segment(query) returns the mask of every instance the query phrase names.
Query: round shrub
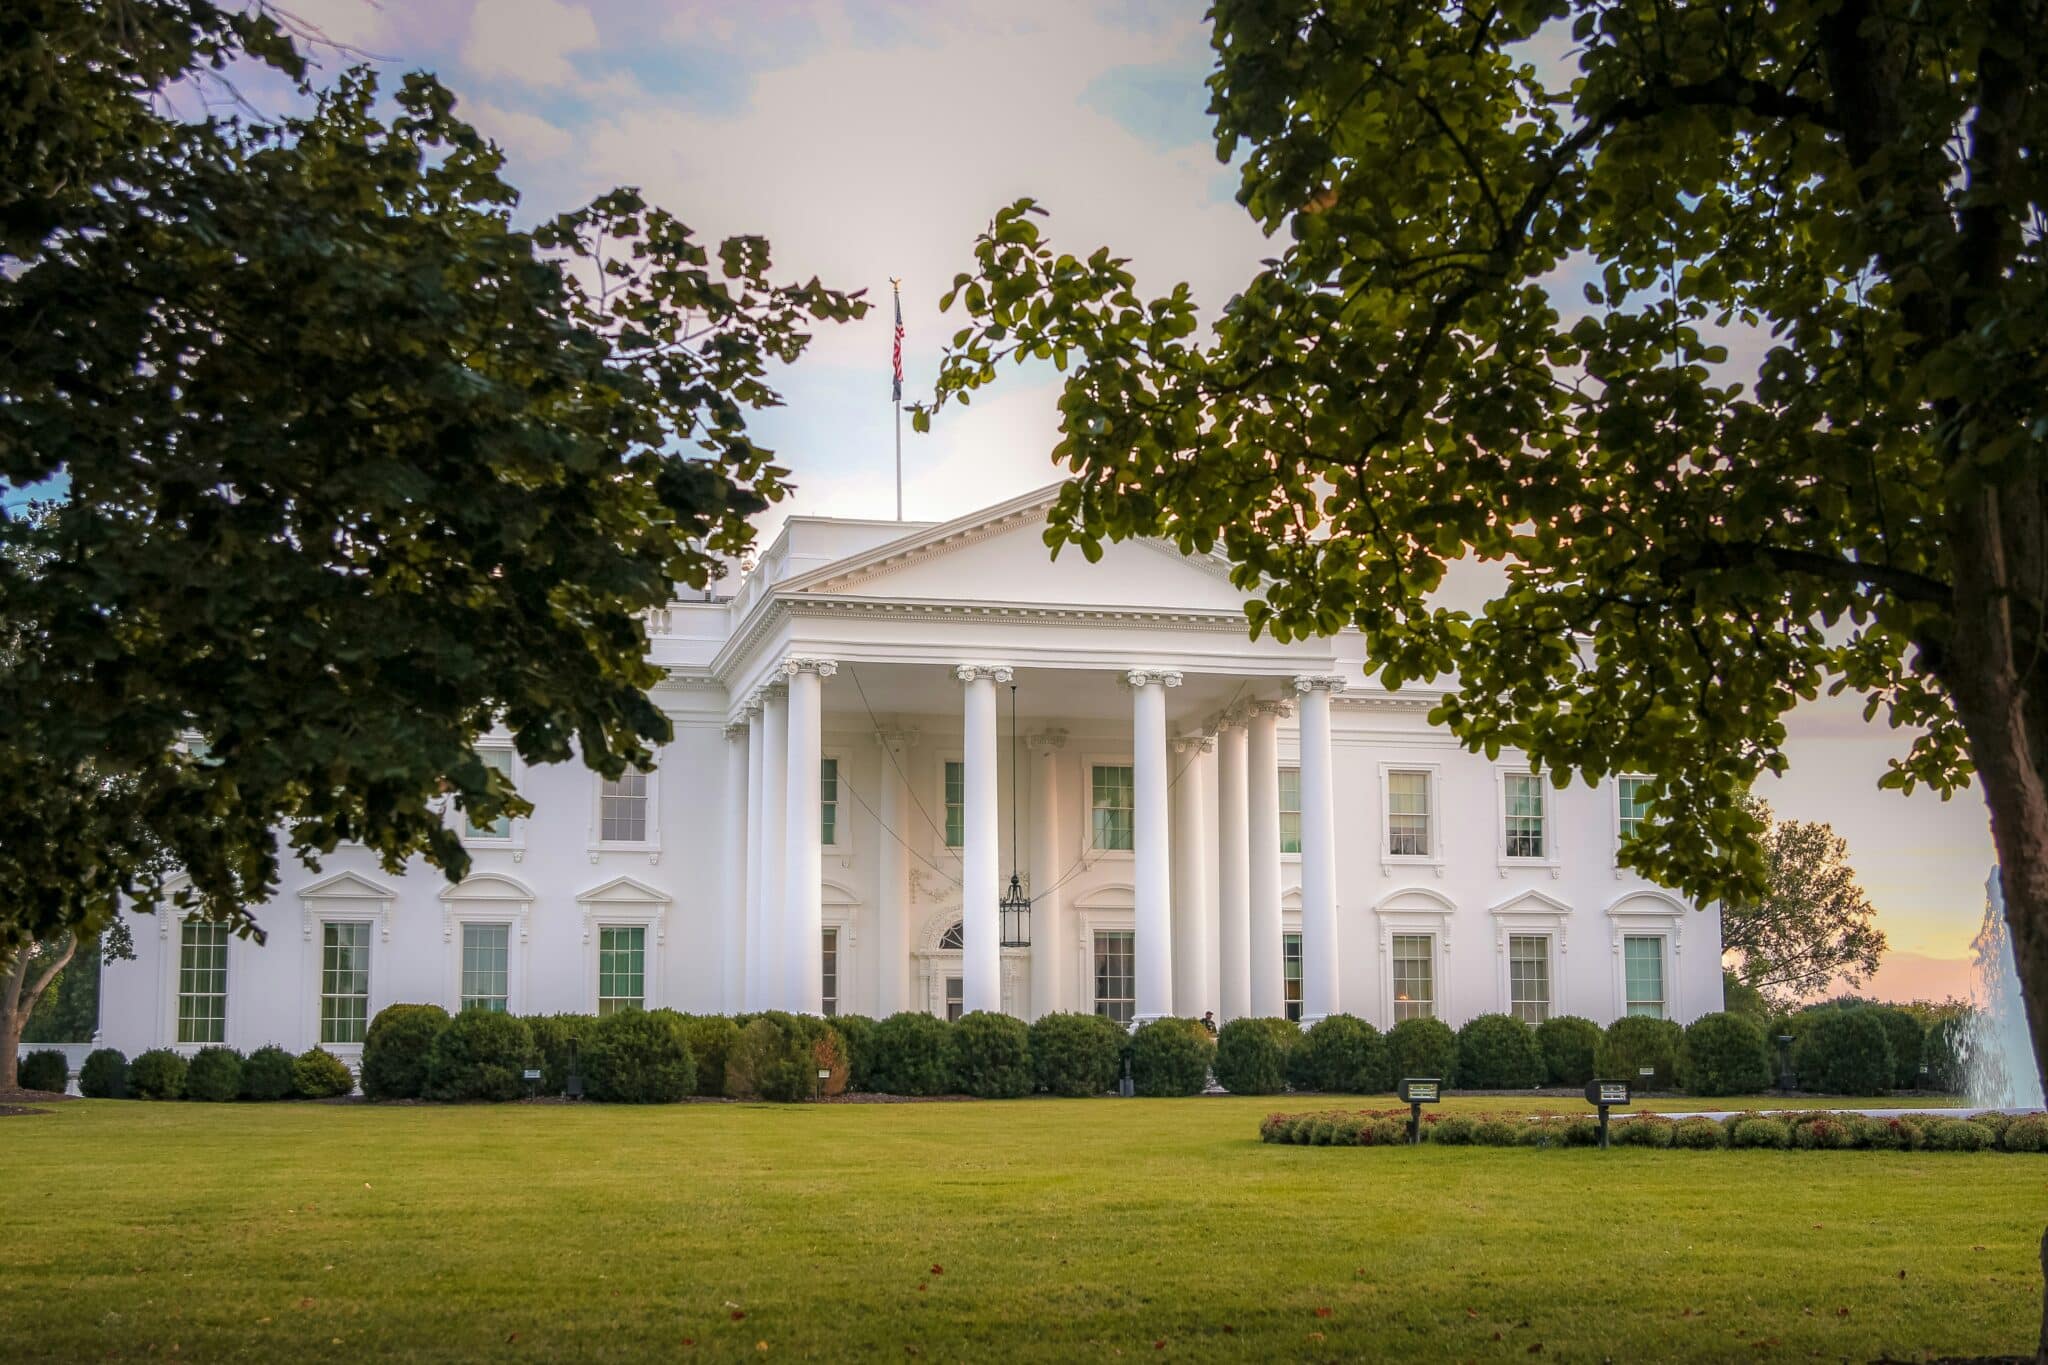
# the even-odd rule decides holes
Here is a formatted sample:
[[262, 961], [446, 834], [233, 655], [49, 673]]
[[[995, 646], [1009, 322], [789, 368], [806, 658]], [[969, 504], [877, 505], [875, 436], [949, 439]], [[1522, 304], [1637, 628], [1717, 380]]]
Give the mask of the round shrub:
[[816, 1068], [812, 1058], [814, 1034], [797, 1016], [779, 1011], [768, 1011], [752, 1016], [739, 1031], [726, 1059], [726, 1086], [728, 1095], [787, 1103], [812, 1098], [817, 1092]]
[[1466, 1023], [1458, 1032], [1457, 1075], [1460, 1089], [1531, 1089], [1544, 1083], [1547, 1075], [1547, 1063], [1532, 1028], [1509, 1014], [1480, 1014]]
[[1386, 1146], [1407, 1145], [1407, 1120], [1383, 1115], [1364, 1120], [1359, 1133], [1359, 1145]]
[[1206, 1087], [1210, 1060], [1216, 1044], [1203, 1026], [1196, 1021], [1163, 1017], [1140, 1025], [1130, 1036], [1131, 1067], [1136, 1094], [1151, 1097], [1197, 1095]]
[[2048, 1115], [2036, 1113], [2018, 1116], [2008, 1123], [2000, 1137], [2000, 1147], [2009, 1152], [2048, 1152]]
[[361, 1082], [364, 1094], [374, 1100], [421, 1098], [427, 1083], [429, 1061], [436, 1035], [451, 1022], [446, 1011], [436, 1004], [393, 1004], [379, 1011], [367, 1028], [361, 1058]]
[[1594, 1079], [1597, 1051], [1601, 1036], [1600, 1027], [1588, 1018], [1567, 1015], [1549, 1018], [1536, 1027], [1536, 1040], [1544, 1055], [1547, 1079], [1551, 1085], [1581, 1087]]
[[99, 1048], [88, 1054], [81, 1066], [78, 1077], [81, 1094], [93, 1098], [125, 1098], [128, 1092], [128, 1063], [123, 1053], [113, 1048]]
[[1676, 1064], [1676, 1077], [1680, 1086], [1690, 1094], [1704, 1096], [1751, 1094], [1767, 1090], [1773, 1077], [1770, 1050], [1761, 1028], [1749, 1017], [1729, 1012], [1706, 1014], [1685, 1028]]
[[[1597, 1071], [1602, 1078], [1627, 1081], [1634, 1087], [1649, 1090], [1668, 1090], [1674, 1087], [1677, 1053], [1684, 1034], [1682, 1028], [1672, 1021], [1644, 1016], [1625, 1016], [1614, 1021], [1603, 1034], [1596, 1058]], [[1652, 1074], [1641, 1074], [1648, 1067]]]
[[999, 1012], [975, 1011], [964, 1014], [953, 1027], [954, 1090], [979, 1098], [990, 1099], [1016, 1098], [1031, 1094], [1035, 1084], [1030, 1048], [1030, 1031], [1022, 1020]]
[[183, 1057], [169, 1048], [149, 1049], [138, 1055], [129, 1066], [128, 1079], [129, 1092], [136, 1098], [154, 1100], [176, 1100], [184, 1094], [188, 1065]]
[[1867, 1006], [1868, 1012], [1876, 1016], [1885, 1029], [1893, 1057], [1892, 1087], [1898, 1089], [1917, 1089], [1921, 1083], [1920, 1069], [1926, 1032], [1919, 1021], [1905, 1009], [1889, 1005]]
[[1676, 1148], [1697, 1150], [1714, 1149], [1724, 1145], [1727, 1135], [1722, 1126], [1711, 1119], [1696, 1116], [1680, 1119], [1674, 1124], [1671, 1132], [1672, 1146]]
[[1610, 1141], [1613, 1145], [1655, 1148], [1666, 1148], [1674, 1145], [1676, 1123], [1668, 1119], [1647, 1115], [1638, 1116], [1610, 1126]]
[[1460, 1114], [1444, 1114], [1440, 1115], [1427, 1115], [1424, 1132], [1429, 1141], [1442, 1145], [1470, 1145], [1474, 1142], [1478, 1121], [1469, 1116]]
[[933, 1096], [947, 1093], [954, 1080], [952, 1025], [926, 1012], [905, 1011], [879, 1021], [869, 1038], [870, 1054], [865, 1060], [868, 1085], [876, 1093], [910, 1096]]
[[[596, 1015], [565, 1013], [550, 1015], [523, 1016], [534, 1042], [537, 1064], [543, 1072], [541, 1094], [558, 1095], [566, 1092], [572, 1057], [580, 1058], [580, 1045], [597, 1023]], [[580, 1060], [577, 1064], [578, 1074], [582, 1075]]]
[[1370, 1121], [1365, 1116], [1357, 1114], [1337, 1114], [1332, 1120], [1331, 1145], [1342, 1146], [1372, 1145], [1367, 1128]]
[[831, 1017], [828, 1022], [841, 1041], [848, 1075], [846, 1089], [854, 1091], [867, 1090], [865, 1078], [865, 1061], [876, 1023], [875, 1019], [855, 1014], [842, 1014]]
[[1486, 1117], [1478, 1121], [1473, 1133], [1473, 1140], [1476, 1145], [1491, 1146], [1514, 1146], [1519, 1142], [1521, 1125], [1515, 1121], [1499, 1117]]
[[1327, 1016], [1305, 1031], [1289, 1062], [1296, 1083], [1315, 1090], [1336, 1093], [1375, 1094], [1392, 1089], [1386, 1041], [1372, 1024], [1346, 1013]]
[[1729, 1145], [1738, 1148], [1786, 1149], [1791, 1145], [1791, 1133], [1787, 1124], [1780, 1119], [1768, 1117], [1748, 1117], [1737, 1120], [1729, 1130]]
[[1859, 1116], [1818, 1113], [1797, 1116], [1792, 1123], [1792, 1137], [1794, 1146], [1803, 1150], [1845, 1150], [1858, 1145], [1859, 1133], [1855, 1120]]
[[[727, 1058], [741, 1030], [730, 1017], [719, 1015], [681, 1015], [680, 1034], [693, 1059], [696, 1081], [696, 1095], [716, 1097], [724, 1095]], [[834, 1020], [834, 1027], [838, 1028], [841, 1021]]]
[[200, 1048], [189, 1061], [184, 1092], [186, 1099], [213, 1102], [232, 1101], [240, 1097], [244, 1062], [242, 1055], [234, 1049], [219, 1044]]
[[1456, 1083], [1457, 1041], [1455, 1033], [1441, 1020], [1432, 1017], [1407, 1019], [1396, 1022], [1385, 1036], [1391, 1084], [1410, 1077], [1436, 1077], [1448, 1088]]
[[1896, 1070], [1889, 1035], [1876, 1011], [1869, 1009], [1823, 1009], [1809, 1011], [1793, 1048], [1794, 1064], [1802, 1087], [1810, 1091], [1857, 1096], [1888, 1093]]
[[698, 1081], [694, 1056], [685, 1039], [683, 1020], [668, 1013], [628, 1009], [600, 1018], [580, 1045], [580, 1055], [590, 1099], [615, 1103], [672, 1103], [696, 1093]]
[[1924, 1143], [1924, 1135], [1919, 1125], [1912, 1120], [1901, 1117], [1879, 1118], [1864, 1118], [1857, 1127], [1857, 1146], [1873, 1150], [1918, 1150]]
[[69, 1065], [65, 1053], [54, 1049], [35, 1050], [18, 1061], [18, 1084], [22, 1089], [61, 1093], [65, 1091], [69, 1080]]
[[242, 1067], [241, 1098], [254, 1101], [274, 1101], [289, 1098], [293, 1092], [294, 1057], [287, 1050], [276, 1045], [267, 1045], [251, 1053]]
[[535, 1054], [531, 1030], [522, 1018], [489, 1010], [471, 1009], [459, 1013], [433, 1038], [423, 1093], [424, 1098], [445, 1102], [513, 1100], [527, 1092], [522, 1073]]
[[1995, 1146], [1996, 1138], [1988, 1127], [1967, 1119], [1935, 1118], [1927, 1121], [1924, 1127], [1924, 1148], [1933, 1151], [1980, 1151]]
[[1218, 1033], [1213, 1067], [1218, 1084], [1233, 1094], [1252, 1095], [1281, 1093], [1287, 1086], [1286, 1057], [1273, 1033], [1264, 1020], [1246, 1017], [1225, 1023]]
[[1962, 1011], [1943, 1018], [1926, 1031], [1922, 1044], [1922, 1058], [1928, 1066], [1928, 1073], [1917, 1082], [1922, 1088], [1944, 1094], [1959, 1095], [1967, 1093], [1968, 1083], [1966, 1063], [1969, 1015]]
[[1056, 1012], [1043, 1015], [1030, 1026], [1030, 1048], [1037, 1086], [1051, 1094], [1066, 1097], [1098, 1096], [1116, 1088], [1120, 1073], [1122, 1048], [1126, 1040], [1124, 1030], [1111, 1019], [1097, 1014]]
[[293, 1064], [294, 1094], [303, 1099], [322, 1099], [346, 1096], [355, 1089], [355, 1080], [347, 1065], [337, 1055], [317, 1046], [299, 1055]]

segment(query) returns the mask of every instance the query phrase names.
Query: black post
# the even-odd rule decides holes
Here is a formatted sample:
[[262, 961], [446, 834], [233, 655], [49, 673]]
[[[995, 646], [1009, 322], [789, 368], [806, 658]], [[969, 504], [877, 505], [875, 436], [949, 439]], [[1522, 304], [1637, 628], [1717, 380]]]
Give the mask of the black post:
[[1599, 1149], [1606, 1150], [1609, 1146], [1609, 1106], [1601, 1103], [1598, 1107], [1599, 1123]]
[[1797, 1089], [1797, 1080], [1791, 1066], [1791, 1049], [1794, 1039], [1792, 1035], [1778, 1035], [1775, 1040], [1778, 1046], [1781, 1066], [1780, 1071], [1779, 1088], [1782, 1093], [1791, 1093]]
[[1413, 1146], [1420, 1143], [1420, 1120], [1422, 1105], [1420, 1101], [1413, 1101], [1411, 1105], [1411, 1116], [1408, 1128], [1408, 1143]]

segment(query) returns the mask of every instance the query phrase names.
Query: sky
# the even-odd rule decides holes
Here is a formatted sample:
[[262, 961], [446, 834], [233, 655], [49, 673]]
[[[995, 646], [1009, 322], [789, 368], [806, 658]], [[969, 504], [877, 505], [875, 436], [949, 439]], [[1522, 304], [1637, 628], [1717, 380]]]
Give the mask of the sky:
[[[1149, 294], [1185, 280], [1212, 311], [1275, 252], [1232, 198], [1237, 177], [1215, 157], [1202, 82], [1212, 66], [1201, 0], [415, 0], [285, 0], [284, 9], [388, 74], [432, 69], [461, 97], [460, 111], [506, 150], [527, 219], [574, 207], [613, 185], [634, 185], [709, 239], [742, 232], [768, 236], [781, 274], [866, 291], [879, 305], [863, 321], [830, 329], [779, 383], [788, 405], [760, 419], [756, 433], [794, 473], [797, 495], [777, 512], [867, 517], [893, 515], [893, 410], [889, 400], [889, 278], [902, 278], [907, 393], [928, 393], [943, 339], [963, 324], [936, 305], [996, 208], [1029, 193], [1051, 209], [1050, 232], [1068, 250], [1112, 244]], [[1788, 777], [1760, 789], [1781, 816], [1830, 822], [1841, 835], [1893, 949], [1871, 990], [1900, 999], [1961, 994], [1993, 856], [1983, 804], [1973, 790], [1949, 801], [1877, 791], [1875, 782], [1904, 737], [1861, 720], [1859, 702], [1837, 699], [1794, 714]], [[956, 516], [1055, 479], [1055, 376], [1015, 372], [967, 410], [948, 409], [928, 437], [903, 430], [904, 514], [914, 520]], [[329, 51], [322, 64], [338, 70], [351, 56]]]

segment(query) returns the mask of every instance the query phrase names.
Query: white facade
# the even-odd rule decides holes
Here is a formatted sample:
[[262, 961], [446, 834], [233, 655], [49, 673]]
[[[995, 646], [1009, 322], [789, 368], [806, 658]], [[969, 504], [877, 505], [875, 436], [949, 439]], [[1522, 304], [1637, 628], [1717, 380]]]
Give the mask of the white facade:
[[[459, 886], [424, 864], [394, 879], [364, 849], [342, 848], [257, 912], [269, 940], [216, 942], [168, 914], [136, 919], [137, 959], [106, 968], [101, 1040], [130, 1053], [155, 1045], [326, 1046], [349, 1056], [362, 1019], [389, 1003], [486, 1001], [516, 1013], [591, 1012], [625, 1002], [711, 1013], [775, 1007], [885, 1015], [900, 1009], [1102, 1010], [1124, 1017], [1352, 1012], [1385, 1028], [1408, 1013], [1432, 1013], [1454, 1024], [1486, 1011], [1584, 1015], [1604, 1023], [1632, 1008], [1685, 1021], [1721, 1006], [1719, 921], [1615, 866], [1625, 799], [1617, 786], [1530, 789], [1519, 761], [1471, 755], [1425, 719], [1434, 696], [1367, 683], [1358, 636], [1287, 645], [1247, 640], [1241, 596], [1222, 567], [1149, 542], [1115, 545], [1093, 566], [1072, 551], [1050, 562], [1040, 536], [1050, 489], [944, 525], [793, 517], [729, 601], [675, 604], [651, 624], [674, 736], [640, 789], [612, 789], [578, 763], [529, 770], [497, 746], [534, 815], [468, 839], [474, 868]], [[1028, 948], [1001, 945], [996, 901], [1015, 870], [1033, 900]]]

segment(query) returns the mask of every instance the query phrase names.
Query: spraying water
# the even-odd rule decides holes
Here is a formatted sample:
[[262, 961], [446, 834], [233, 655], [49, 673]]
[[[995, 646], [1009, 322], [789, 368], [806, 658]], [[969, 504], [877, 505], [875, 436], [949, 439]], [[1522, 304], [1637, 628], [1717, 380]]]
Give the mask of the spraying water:
[[1975, 957], [1974, 1011], [1964, 1037], [1969, 1099], [1974, 1106], [2042, 1108], [2043, 1090], [2024, 1011], [2013, 948], [2008, 931], [2000, 877], [1995, 868], [1987, 882], [1987, 903], [1983, 923], [1972, 945]]

